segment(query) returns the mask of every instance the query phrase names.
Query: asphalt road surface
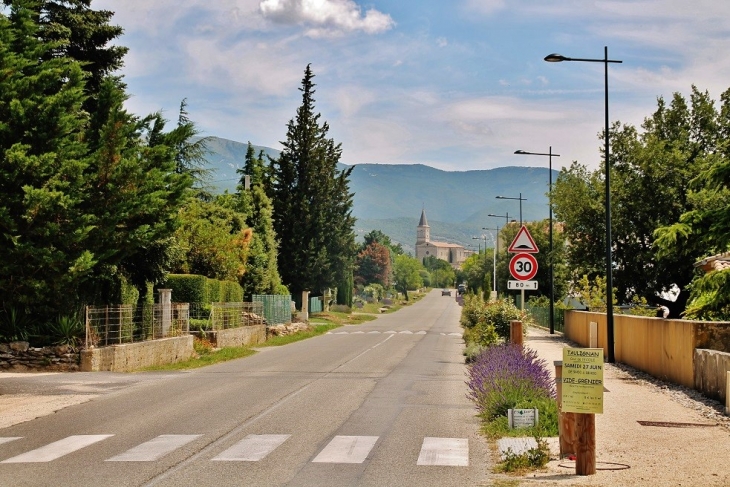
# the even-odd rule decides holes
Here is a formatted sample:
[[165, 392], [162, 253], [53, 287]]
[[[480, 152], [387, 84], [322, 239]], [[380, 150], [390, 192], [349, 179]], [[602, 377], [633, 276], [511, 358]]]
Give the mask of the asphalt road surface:
[[[490, 468], [486, 441], [479, 436], [479, 425], [473, 405], [467, 399], [459, 322], [460, 308], [453, 298], [434, 290], [418, 303], [363, 325], [341, 327], [325, 335], [281, 347], [264, 348], [254, 356], [188, 372], [137, 374], [69, 374], [39, 377], [32, 387], [52, 389], [72, 377], [79, 383], [88, 381], [98, 397], [32, 421], [0, 429], [0, 486], [54, 486], [66, 484], [92, 486], [447, 486], [480, 485], [488, 480]], [[20, 382], [9, 387], [23, 389]]]

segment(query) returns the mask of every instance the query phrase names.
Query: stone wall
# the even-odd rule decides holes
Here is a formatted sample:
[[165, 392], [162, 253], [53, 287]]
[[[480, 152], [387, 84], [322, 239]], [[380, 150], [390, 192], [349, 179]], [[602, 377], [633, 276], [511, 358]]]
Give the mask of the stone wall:
[[9, 371], [74, 371], [79, 370], [79, 353], [70, 346], [56, 346], [37, 348], [30, 347], [28, 342], [20, 341], [0, 345], [0, 370]]
[[194, 354], [192, 334], [179, 337], [165, 338], [156, 340], [134, 343], [114, 345], [100, 348], [94, 348], [81, 351], [81, 359], [80, 370], [85, 371], [101, 371], [128, 372], [147, 367], [174, 363], [190, 359]]
[[233, 347], [238, 347], [259, 344], [265, 342], [267, 337], [265, 325], [252, 325], [222, 330], [198, 332], [204, 335], [216, 348]]

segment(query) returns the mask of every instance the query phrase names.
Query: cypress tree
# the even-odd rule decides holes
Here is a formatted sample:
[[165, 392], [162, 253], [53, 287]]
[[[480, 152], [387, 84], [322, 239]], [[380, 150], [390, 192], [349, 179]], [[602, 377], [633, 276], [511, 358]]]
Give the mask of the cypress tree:
[[352, 215], [352, 195], [349, 191], [349, 177], [352, 170], [339, 171], [337, 167], [341, 154], [341, 146], [328, 137], [329, 126], [326, 122], [320, 123], [321, 114], [315, 114], [313, 72], [308, 64], [300, 89], [302, 93], [302, 103], [295, 118], [287, 124], [287, 141], [282, 142], [284, 148], [279, 158], [273, 161], [272, 199], [274, 204], [274, 227], [281, 243], [281, 252], [279, 256], [279, 270], [283, 281], [297, 297], [303, 289], [319, 292], [344, 280], [352, 268], [356, 248], [354, 240], [354, 219]]

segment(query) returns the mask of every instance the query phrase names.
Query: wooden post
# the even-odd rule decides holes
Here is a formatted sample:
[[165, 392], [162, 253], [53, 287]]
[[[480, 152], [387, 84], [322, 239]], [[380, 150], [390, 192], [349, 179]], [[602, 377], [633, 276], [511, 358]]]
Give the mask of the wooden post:
[[559, 441], [560, 459], [576, 453], [575, 443], [576, 441], [575, 413], [569, 412], [562, 412], [562, 361], [554, 361], [556, 382], [556, 393], [559, 415], [559, 420], [558, 424], [559, 432]]
[[598, 336], [597, 327], [597, 322], [589, 322], [589, 348], [597, 348], [597, 340]]
[[522, 322], [518, 320], [510, 320], [510, 343], [514, 344], [523, 345], [523, 331]]
[[576, 475], [592, 475], [596, 474], [595, 430], [595, 414], [589, 413], [576, 413], [577, 438], [576, 447]]

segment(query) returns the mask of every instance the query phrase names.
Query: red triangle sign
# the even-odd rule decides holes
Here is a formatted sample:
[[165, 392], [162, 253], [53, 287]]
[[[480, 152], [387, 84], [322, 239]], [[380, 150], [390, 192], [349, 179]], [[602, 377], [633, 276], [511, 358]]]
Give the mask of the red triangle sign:
[[528, 230], [526, 226], [523, 225], [508, 248], [508, 252], [513, 253], [539, 253], [539, 250]]

